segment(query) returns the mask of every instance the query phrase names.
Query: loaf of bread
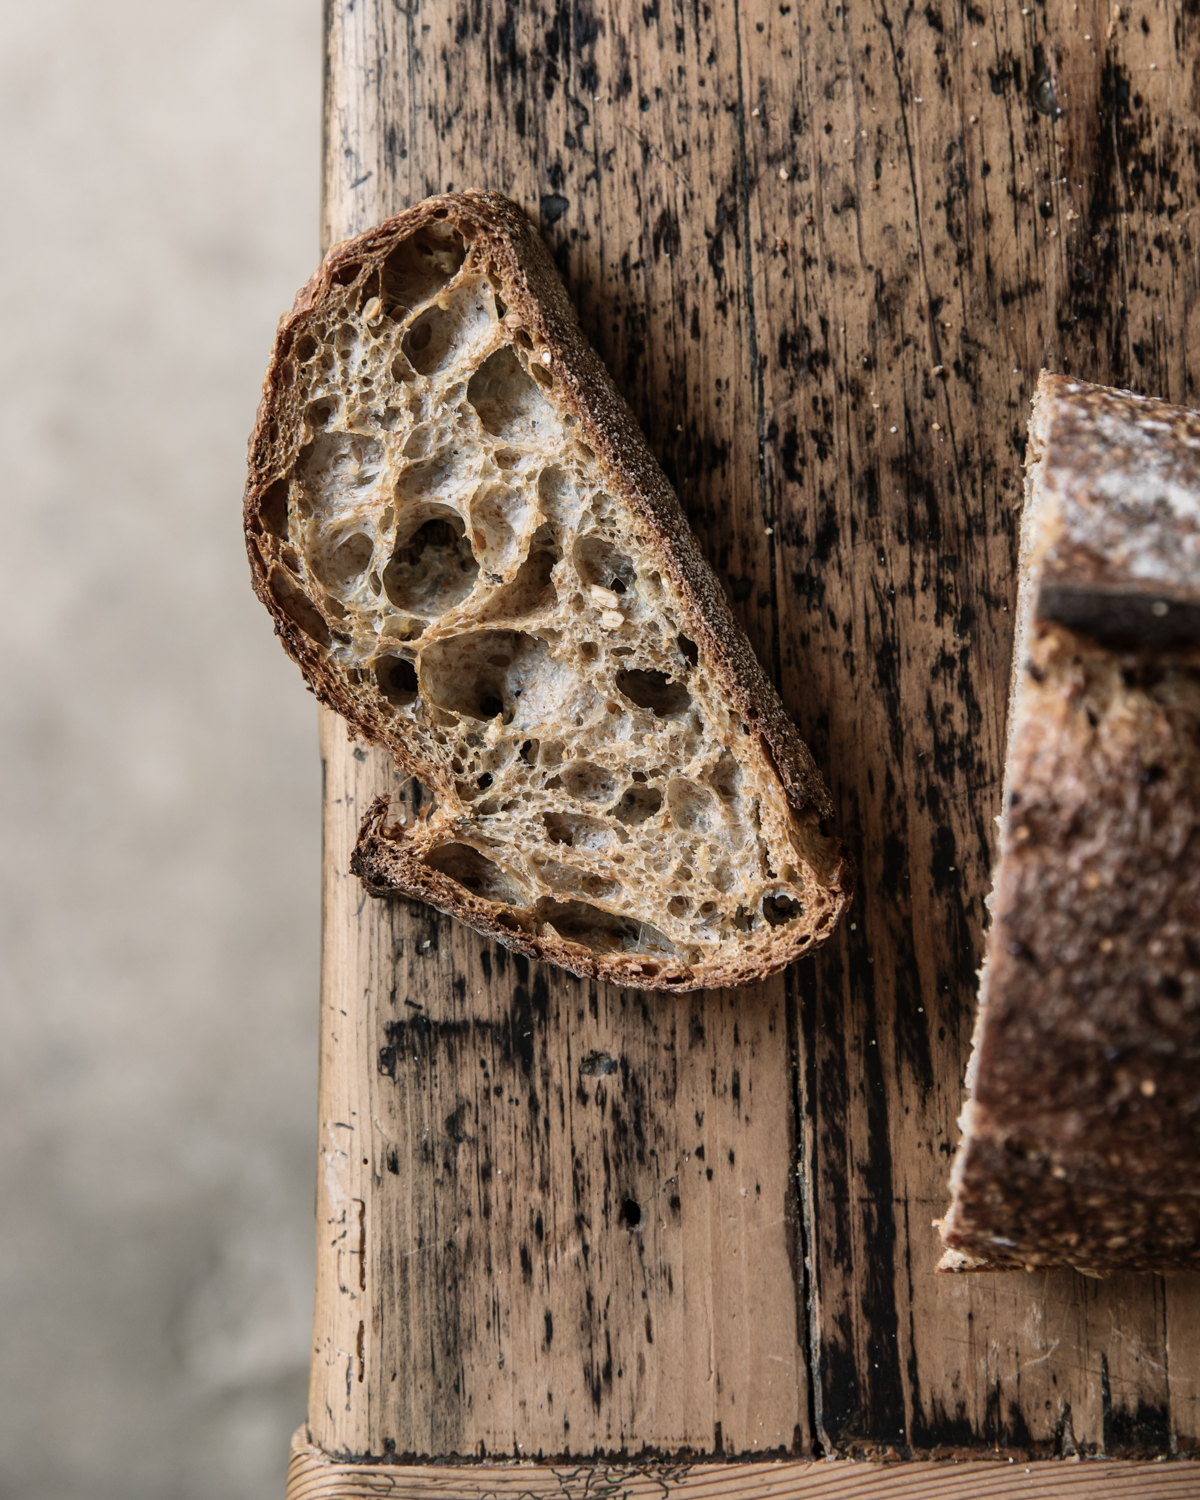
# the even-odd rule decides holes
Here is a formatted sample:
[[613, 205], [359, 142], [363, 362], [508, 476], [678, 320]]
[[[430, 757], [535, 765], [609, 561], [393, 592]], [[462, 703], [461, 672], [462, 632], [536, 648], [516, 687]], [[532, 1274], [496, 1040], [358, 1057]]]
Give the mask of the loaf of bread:
[[952, 1174], [952, 1205], [942, 1227], [946, 1270], [1071, 1266], [1091, 1272], [1200, 1266], [1200, 415], [1130, 394], [1042, 374], [1030, 426], [1018, 615], [1000, 849], [961, 1143]]
[[492, 193], [434, 197], [331, 251], [280, 326], [251, 447], [244, 523], [255, 588], [312, 691], [365, 738], [384, 746], [427, 793], [420, 818], [403, 823], [380, 801], [365, 818], [353, 866], [373, 894], [420, 897], [509, 946], [582, 974], [633, 986], [681, 989], [745, 984], [777, 970], [827, 937], [851, 896], [851, 866], [823, 825], [830, 801], [812, 759], [763, 674], [638, 427], [585, 338], [547, 252], [516, 205]]

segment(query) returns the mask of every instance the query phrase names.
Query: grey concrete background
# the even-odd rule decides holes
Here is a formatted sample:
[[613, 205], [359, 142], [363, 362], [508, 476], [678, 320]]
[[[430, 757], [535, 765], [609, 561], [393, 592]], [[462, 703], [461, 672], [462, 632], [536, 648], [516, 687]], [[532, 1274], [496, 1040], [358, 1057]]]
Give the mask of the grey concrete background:
[[244, 452], [275, 321], [317, 260], [321, 44], [318, 0], [6, 0], [0, 58], [4, 232], [2, 291], [4, 561], [3, 826], [0, 1289], [0, 1496], [44, 1500], [282, 1497], [288, 1434], [303, 1419], [312, 1280], [319, 828], [315, 709], [250, 592], [238, 526]]

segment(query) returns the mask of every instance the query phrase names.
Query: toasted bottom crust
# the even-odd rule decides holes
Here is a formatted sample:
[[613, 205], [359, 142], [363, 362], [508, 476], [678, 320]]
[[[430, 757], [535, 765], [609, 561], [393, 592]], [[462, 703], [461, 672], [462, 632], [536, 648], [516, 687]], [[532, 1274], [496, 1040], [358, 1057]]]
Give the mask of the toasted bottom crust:
[[[350, 868], [376, 897], [402, 896], [425, 901], [511, 949], [557, 965], [578, 976], [634, 988], [685, 991], [712, 988], [740, 987], [761, 981], [817, 947], [829, 936], [853, 894], [853, 868], [846, 859], [822, 874], [822, 883], [811, 883], [804, 928], [782, 927], [751, 933], [733, 954], [723, 946], [722, 958], [683, 963], [670, 954], [644, 951], [635, 924], [614, 917], [606, 928], [594, 926], [606, 914], [568, 902], [541, 901], [532, 907], [505, 906], [471, 893], [459, 880], [448, 878], [424, 862], [420, 825], [409, 829], [387, 824], [389, 798], [376, 799], [363, 820]], [[620, 951], [627, 941], [634, 951]]]

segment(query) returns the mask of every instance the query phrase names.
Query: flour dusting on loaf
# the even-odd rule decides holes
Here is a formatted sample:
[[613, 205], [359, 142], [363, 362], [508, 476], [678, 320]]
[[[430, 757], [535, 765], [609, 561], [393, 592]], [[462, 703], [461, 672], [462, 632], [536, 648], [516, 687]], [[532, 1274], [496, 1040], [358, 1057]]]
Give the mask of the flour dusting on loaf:
[[850, 864], [823, 827], [829, 799], [811, 758], [762, 673], [635, 422], [585, 339], [546, 250], [516, 206], [490, 193], [436, 197], [333, 250], [281, 325], [252, 446], [244, 516], [255, 587], [314, 692], [368, 739], [384, 745], [429, 794], [415, 821], [380, 802], [366, 816], [353, 866], [373, 893], [421, 897], [515, 948], [583, 973], [633, 985], [681, 989], [746, 983], [775, 971], [828, 936], [851, 894]]

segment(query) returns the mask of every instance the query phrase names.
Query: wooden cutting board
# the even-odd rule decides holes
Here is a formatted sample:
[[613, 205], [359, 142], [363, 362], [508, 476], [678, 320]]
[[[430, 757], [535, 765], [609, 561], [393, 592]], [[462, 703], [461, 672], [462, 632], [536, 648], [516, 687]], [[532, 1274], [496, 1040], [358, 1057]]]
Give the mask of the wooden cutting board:
[[[433, 192], [484, 186], [509, 193], [539, 222], [592, 339], [639, 418], [742, 622], [824, 772], [860, 871], [859, 895], [841, 931], [817, 956], [752, 990], [656, 996], [593, 985], [511, 955], [427, 908], [368, 900], [346, 869], [358, 821], [376, 792], [396, 785], [384, 757], [322, 723], [326, 778], [318, 1282], [307, 1463], [398, 1484], [398, 1463], [531, 1457], [689, 1462], [720, 1457], [1178, 1455], [1200, 1446], [1200, 1279], [933, 1274], [970, 1037], [1000, 790], [1028, 400], [1041, 365], [1196, 405], [1200, 272], [1190, 218], [1198, 203], [1200, 13], [1194, 0], [928, 4], [531, 3], [328, 0], [324, 238], [332, 243]], [[1138, 1469], [1143, 1493], [1200, 1493], [1190, 1469]], [[327, 1476], [317, 1494], [386, 1493]]]

